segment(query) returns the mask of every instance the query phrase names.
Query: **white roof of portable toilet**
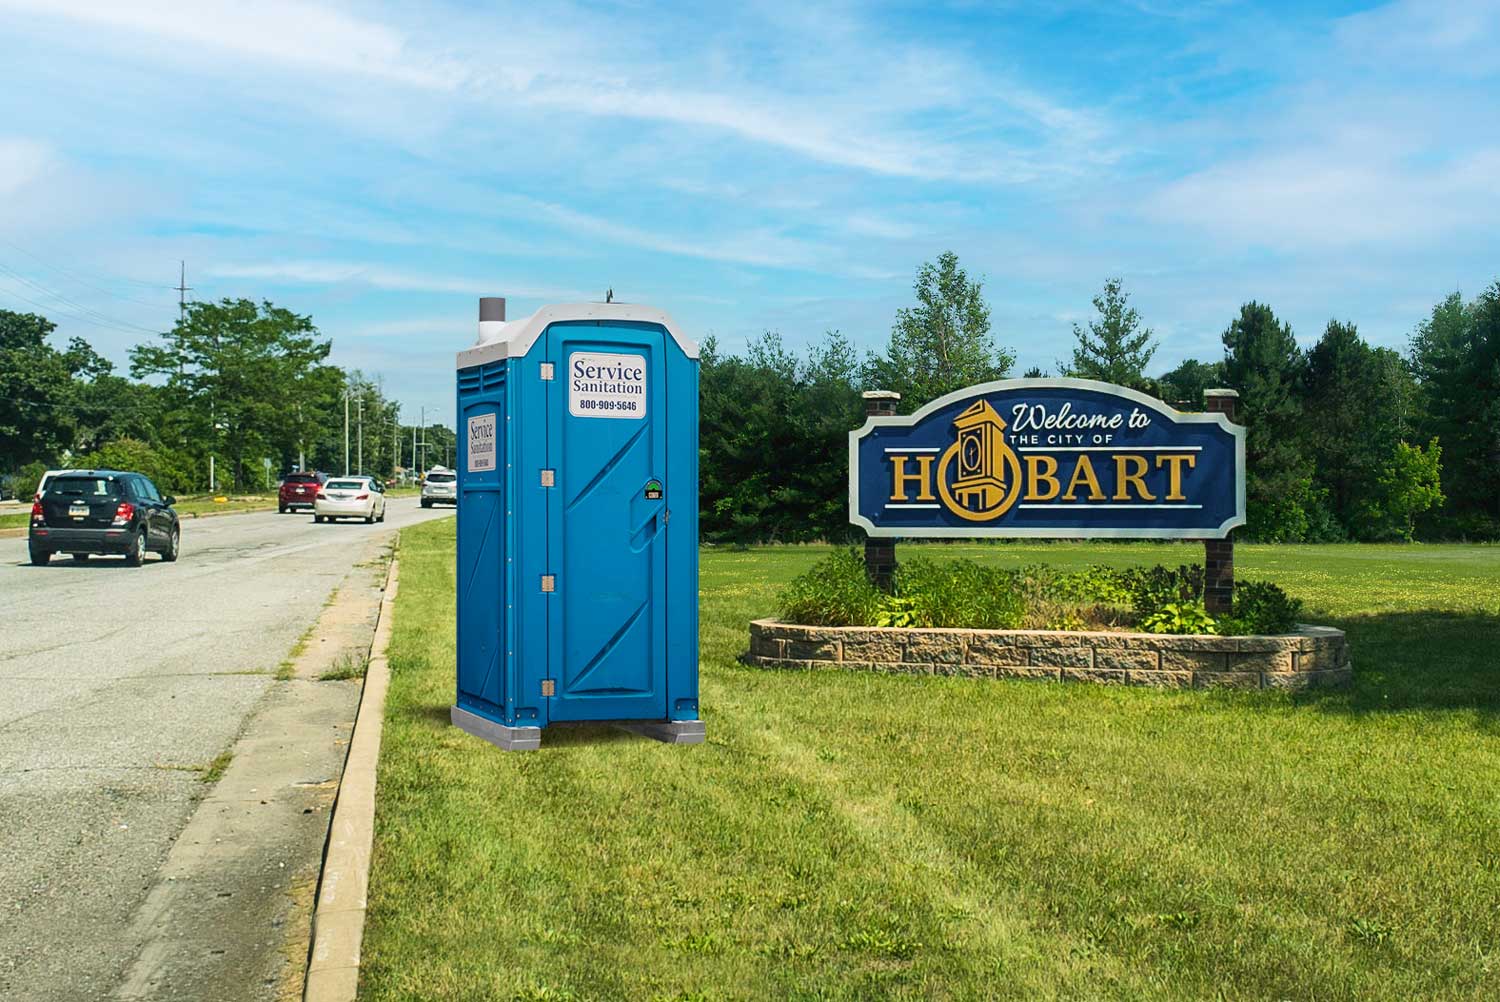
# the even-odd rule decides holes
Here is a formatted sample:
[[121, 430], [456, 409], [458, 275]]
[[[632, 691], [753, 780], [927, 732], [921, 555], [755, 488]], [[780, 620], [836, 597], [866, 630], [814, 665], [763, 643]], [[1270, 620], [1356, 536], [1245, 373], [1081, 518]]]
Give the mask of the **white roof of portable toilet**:
[[475, 345], [457, 354], [457, 367], [461, 369], [500, 359], [525, 356], [537, 338], [552, 323], [568, 321], [623, 321], [659, 324], [668, 332], [687, 357], [695, 359], [699, 356], [698, 344], [684, 335], [671, 317], [663, 311], [645, 305], [622, 303], [577, 303], [545, 306], [528, 317], [512, 321], [480, 320], [479, 335]]

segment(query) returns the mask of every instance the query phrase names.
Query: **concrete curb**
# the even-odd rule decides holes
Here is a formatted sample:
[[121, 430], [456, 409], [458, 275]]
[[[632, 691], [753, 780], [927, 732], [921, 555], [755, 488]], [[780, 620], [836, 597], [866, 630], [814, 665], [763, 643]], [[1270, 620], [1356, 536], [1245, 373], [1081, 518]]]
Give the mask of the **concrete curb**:
[[372, 848], [377, 769], [389, 672], [386, 653], [391, 638], [393, 606], [398, 587], [399, 554], [393, 555], [373, 641], [363, 689], [349, 751], [340, 782], [313, 917], [312, 941], [303, 996], [304, 1002], [351, 1002], [356, 998]]

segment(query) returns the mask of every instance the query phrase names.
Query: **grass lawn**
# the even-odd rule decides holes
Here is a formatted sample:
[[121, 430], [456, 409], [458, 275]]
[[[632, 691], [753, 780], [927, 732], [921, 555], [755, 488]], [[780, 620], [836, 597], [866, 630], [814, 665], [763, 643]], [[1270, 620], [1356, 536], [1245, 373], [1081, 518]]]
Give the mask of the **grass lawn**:
[[[196, 517], [204, 514], [274, 510], [278, 507], [278, 498], [275, 491], [263, 493], [251, 494], [232, 494], [179, 496], [173, 507], [182, 517]], [[225, 502], [218, 503], [213, 500], [215, 496], [228, 498]]]
[[[1305, 694], [1159, 691], [1070, 684], [759, 670], [739, 666], [750, 619], [774, 613], [776, 590], [826, 551], [811, 546], [702, 553], [702, 701], [710, 743], [676, 748], [598, 728], [546, 731], [540, 753], [504, 754], [452, 728], [454, 521], [442, 519], [403, 532], [361, 992], [363, 999], [1475, 999], [1500, 997], [1500, 548], [1476, 546], [1237, 547], [1240, 577], [1271, 577], [1308, 602], [1308, 620], [1348, 629], [1357, 679], [1350, 692]], [[1001, 563], [1171, 563], [1202, 560], [1199, 545], [1042, 545], [931, 547]]]

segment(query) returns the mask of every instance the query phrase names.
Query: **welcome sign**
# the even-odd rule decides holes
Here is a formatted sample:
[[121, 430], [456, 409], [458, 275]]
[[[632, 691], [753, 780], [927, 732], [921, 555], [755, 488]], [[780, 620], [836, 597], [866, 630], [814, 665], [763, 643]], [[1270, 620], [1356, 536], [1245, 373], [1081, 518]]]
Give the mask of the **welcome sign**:
[[1223, 538], [1245, 521], [1245, 430], [1220, 414], [1186, 414], [1140, 392], [1089, 379], [1013, 379], [982, 384], [937, 399], [911, 416], [874, 416], [850, 435], [850, 520], [874, 537], [1026, 537]]

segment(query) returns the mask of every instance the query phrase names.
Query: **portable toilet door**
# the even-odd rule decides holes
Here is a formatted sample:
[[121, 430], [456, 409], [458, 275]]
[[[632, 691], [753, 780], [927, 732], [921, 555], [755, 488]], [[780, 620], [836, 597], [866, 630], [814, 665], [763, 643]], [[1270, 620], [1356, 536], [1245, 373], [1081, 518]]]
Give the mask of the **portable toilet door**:
[[549, 389], [548, 467], [555, 472], [555, 486], [549, 493], [548, 560], [556, 572], [549, 659], [554, 688], [549, 711], [552, 720], [665, 720], [668, 714], [666, 665], [667, 549], [665, 544], [666, 496], [676, 472], [668, 468], [666, 431], [669, 402], [662, 329], [658, 326], [625, 322], [552, 323], [545, 335], [544, 357], [558, 375]]

